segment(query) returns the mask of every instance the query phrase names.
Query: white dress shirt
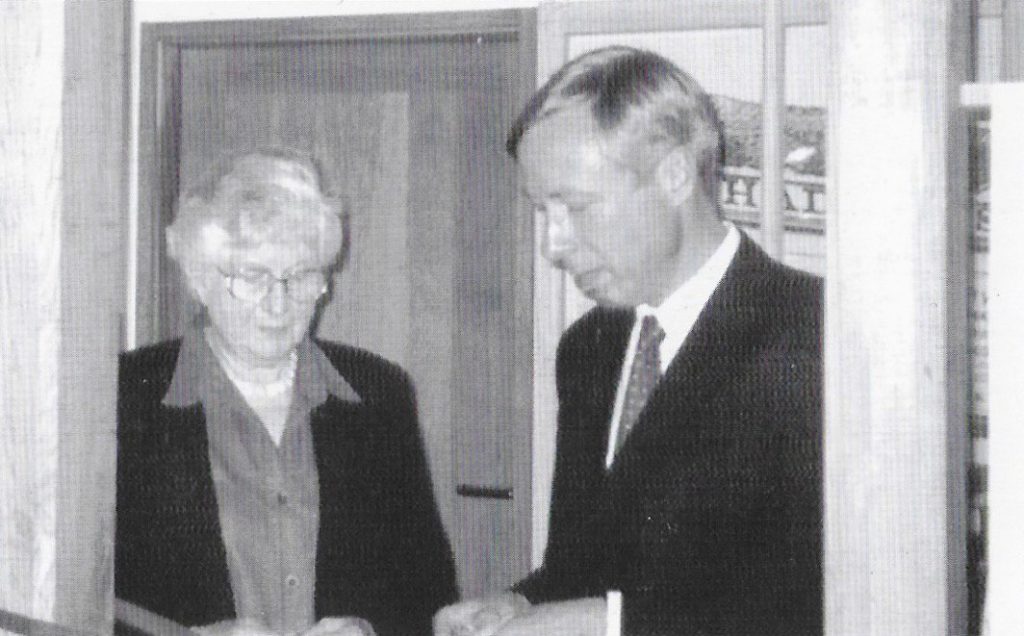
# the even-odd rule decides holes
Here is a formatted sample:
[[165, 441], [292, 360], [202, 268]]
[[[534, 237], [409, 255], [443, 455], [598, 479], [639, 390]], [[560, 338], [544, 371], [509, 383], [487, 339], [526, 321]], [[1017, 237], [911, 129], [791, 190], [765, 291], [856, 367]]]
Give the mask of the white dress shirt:
[[611, 428], [606, 457], [606, 467], [610, 467], [614, 458], [616, 440], [630, 374], [637, 347], [642, 319], [648, 315], [654, 315], [665, 334], [659, 349], [661, 373], [665, 372], [681, 348], [706, 304], [724, 276], [739, 247], [740, 235], [736, 227], [729, 222], [726, 236], [711, 257], [699, 268], [697, 272], [665, 299], [657, 308], [643, 303], [636, 308], [636, 320], [633, 326], [620, 375], [611, 422]]

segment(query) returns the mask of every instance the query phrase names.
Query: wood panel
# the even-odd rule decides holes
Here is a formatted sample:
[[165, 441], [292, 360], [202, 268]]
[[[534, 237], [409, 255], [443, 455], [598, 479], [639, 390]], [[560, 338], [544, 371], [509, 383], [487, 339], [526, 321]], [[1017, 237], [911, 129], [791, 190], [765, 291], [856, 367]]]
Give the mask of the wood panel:
[[966, 180], [966, 125], [957, 108], [958, 85], [966, 78], [969, 4], [953, 0], [914, 0], [896, 4], [883, 0], [852, 3], [835, 0], [830, 7], [833, 72], [829, 109], [828, 257], [826, 283], [825, 577], [827, 634], [963, 634], [966, 628], [965, 548], [967, 436], [965, 359], [967, 243]]
[[123, 337], [126, 213], [128, 65], [128, 9], [125, 3], [87, 2], [66, 4], [65, 77], [62, 199], [63, 203], [61, 247], [61, 333], [59, 411], [59, 473], [56, 546], [57, 587], [55, 621], [85, 631], [107, 633], [113, 622], [113, 563], [117, 358]]

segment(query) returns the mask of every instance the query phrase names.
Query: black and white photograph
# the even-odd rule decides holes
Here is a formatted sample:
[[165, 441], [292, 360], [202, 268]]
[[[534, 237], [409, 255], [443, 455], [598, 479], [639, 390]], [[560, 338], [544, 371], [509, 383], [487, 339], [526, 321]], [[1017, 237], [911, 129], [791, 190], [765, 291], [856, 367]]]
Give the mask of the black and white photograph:
[[1011, 636], [1024, 630], [1024, 390], [1024, 254], [1016, 240], [1024, 231], [1024, 0], [0, 0], [0, 634], [176, 636]]

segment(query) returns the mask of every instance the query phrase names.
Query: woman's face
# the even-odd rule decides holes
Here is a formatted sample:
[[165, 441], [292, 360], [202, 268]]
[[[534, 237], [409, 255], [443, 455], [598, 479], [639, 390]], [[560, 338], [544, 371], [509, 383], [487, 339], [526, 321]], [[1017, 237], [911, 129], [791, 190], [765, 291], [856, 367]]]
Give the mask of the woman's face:
[[[302, 286], [296, 283], [305, 274], [305, 282], [322, 269], [313, 250], [303, 244], [293, 243], [265, 243], [256, 248], [235, 252], [230, 259], [205, 264], [200, 275], [191, 278], [194, 291], [206, 308], [214, 334], [231, 357], [237, 362], [253, 367], [271, 367], [283, 364], [307, 333], [319, 296], [308, 298], [311, 294], [296, 293]], [[263, 298], [253, 299], [252, 291], [261, 279], [270, 281], [269, 290]], [[288, 290], [281, 279], [289, 279]]]

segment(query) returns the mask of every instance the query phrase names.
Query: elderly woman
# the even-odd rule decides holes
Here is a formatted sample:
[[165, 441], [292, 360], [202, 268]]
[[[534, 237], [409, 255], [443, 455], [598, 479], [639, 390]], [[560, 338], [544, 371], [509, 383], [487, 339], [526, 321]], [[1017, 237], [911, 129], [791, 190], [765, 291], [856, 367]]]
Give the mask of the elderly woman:
[[167, 230], [167, 245], [204, 312], [183, 338], [124, 354], [120, 365], [115, 586], [117, 597], [205, 633], [342, 634], [429, 634], [432, 613], [457, 597], [452, 556], [435, 504], [410, 381], [400, 368], [367, 351], [312, 339], [309, 324], [329, 286], [329, 273], [343, 243], [339, 204], [324, 194], [320, 173], [313, 161], [292, 151], [268, 149], [233, 156], [181, 199], [176, 219]]

